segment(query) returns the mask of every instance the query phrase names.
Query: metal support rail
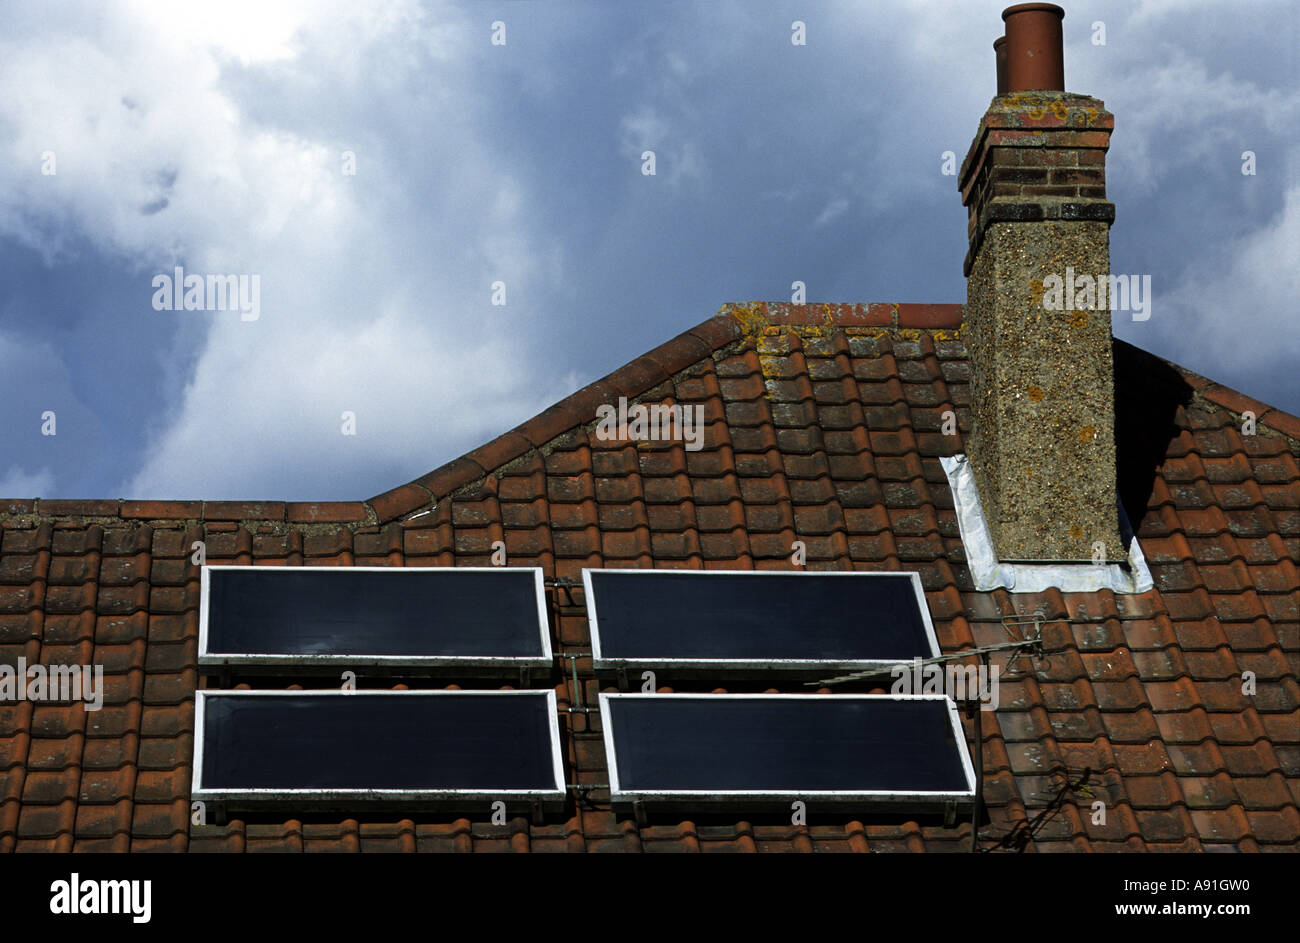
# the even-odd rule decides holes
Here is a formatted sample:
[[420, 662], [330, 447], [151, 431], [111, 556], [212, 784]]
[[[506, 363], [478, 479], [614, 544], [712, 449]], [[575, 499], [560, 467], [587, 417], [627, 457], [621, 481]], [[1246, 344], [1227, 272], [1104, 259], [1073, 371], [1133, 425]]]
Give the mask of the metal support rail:
[[[1041, 638], [1036, 636], [1024, 639], [973, 648], [919, 660], [921, 666], [947, 662], [974, 656], [985, 658], [988, 654], [996, 651], [1030, 649], [1033, 654], [1041, 655]], [[909, 666], [917, 664], [917, 659], [909, 661], [900, 661], [888, 667], [868, 670], [811, 682], [805, 682], [805, 686], [813, 687], [834, 685], [847, 682], [891, 675], [899, 666]]]

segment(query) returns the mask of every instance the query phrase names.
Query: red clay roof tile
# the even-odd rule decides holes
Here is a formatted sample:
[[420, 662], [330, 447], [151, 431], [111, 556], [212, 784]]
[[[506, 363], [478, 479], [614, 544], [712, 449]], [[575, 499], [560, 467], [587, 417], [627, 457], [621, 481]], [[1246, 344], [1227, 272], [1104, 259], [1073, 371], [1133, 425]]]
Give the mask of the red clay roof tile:
[[[1104, 827], [1071, 800], [1031, 841], [1038, 850], [1272, 849], [1296, 844], [1300, 687], [1296, 680], [1300, 483], [1296, 420], [1193, 376], [1137, 527], [1157, 588], [1142, 595], [975, 593], [964, 563], [944, 474], [932, 457], [961, 448], [939, 433], [943, 410], [954, 407], [968, 432], [969, 364], [959, 335], [961, 306], [757, 304], [733, 306], [465, 457], [363, 503], [149, 502], [5, 502], [0, 513], [0, 642], [49, 657], [94, 657], [106, 666], [107, 706], [96, 714], [54, 705], [0, 707], [0, 768], [20, 771], [0, 801], [0, 847], [229, 850], [808, 851], [966, 850], [970, 830], [843, 820], [802, 829], [763, 823], [638, 825], [606, 808], [576, 810], [567, 823], [491, 825], [465, 820], [190, 826], [188, 798], [197, 633], [197, 569], [189, 561], [193, 540], [206, 540], [210, 563], [486, 564], [491, 540], [505, 538], [512, 563], [540, 563], [549, 575], [575, 577], [589, 565], [788, 568], [792, 540], [803, 539], [817, 569], [915, 569], [921, 574], [937, 635], [946, 650], [1004, 641], [1003, 614], [1033, 612], [1070, 622], [1045, 626], [1046, 657], [1028, 677], [1003, 679], [1001, 707], [985, 724], [987, 848], [1055, 794], [1064, 771], [1087, 768], [1113, 804]], [[675, 443], [603, 442], [588, 434], [597, 407], [621, 397], [703, 403], [709, 420], [705, 451], [688, 453]], [[581, 782], [603, 782], [603, 744], [577, 713], [566, 746]], [[556, 624], [562, 650], [590, 645], [580, 606], [561, 605]], [[1240, 435], [1240, 411], [1254, 406], [1261, 434]], [[586, 703], [596, 698], [589, 659], [579, 659]], [[1257, 671], [1257, 694], [1241, 693], [1241, 671]], [[398, 520], [435, 502], [433, 511], [402, 526]]]

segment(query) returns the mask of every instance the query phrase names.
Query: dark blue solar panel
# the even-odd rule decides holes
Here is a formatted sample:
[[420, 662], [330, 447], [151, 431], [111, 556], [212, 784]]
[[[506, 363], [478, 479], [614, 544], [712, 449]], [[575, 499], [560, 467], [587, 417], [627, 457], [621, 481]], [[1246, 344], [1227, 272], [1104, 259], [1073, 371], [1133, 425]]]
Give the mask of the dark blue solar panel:
[[201, 692], [201, 741], [197, 746], [196, 795], [257, 797], [258, 793], [283, 793], [303, 790], [323, 795], [389, 789], [410, 794], [446, 792], [494, 794], [515, 791], [563, 796], [563, 787], [558, 768], [557, 727], [554, 692]]
[[724, 664], [728, 662], [780, 667], [782, 662], [817, 663], [819, 667], [928, 658], [937, 653], [915, 573], [827, 573], [746, 571], [586, 570], [584, 575], [597, 667], [683, 663]]
[[534, 568], [391, 568], [211, 567], [203, 570], [208, 587], [204, 607], [203, 663], [267, 663], [279, 659], [309, 660], [344, 656], [354, 659], [401, 659], [408, 664], [451, 659], [550, 666], [550, 643], [539, 571]]
[[601, 694], [602, 715], [617, 800], [633, 798], [719, 797], [723, 794], [808, 796], [819, 793], [851, 796], [910, 797], [933, 795], [956, 798], [973, 795], [965, 741], [955, 730], [951, 702], [944, 697], [897, 699], [886, 696], [840, 695], [741, 695]]

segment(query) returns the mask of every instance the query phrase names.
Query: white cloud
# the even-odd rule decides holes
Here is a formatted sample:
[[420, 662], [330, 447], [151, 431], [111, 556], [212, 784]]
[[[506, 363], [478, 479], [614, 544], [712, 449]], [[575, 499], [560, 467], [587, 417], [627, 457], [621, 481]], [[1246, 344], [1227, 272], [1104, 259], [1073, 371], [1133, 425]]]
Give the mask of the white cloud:
[[[402, 483], [497, 434], [572, 391], [573, 376], [547, 375], [528, 347], [530, 290], [548, 284], [563, 271], [563, 255], [529, 225], [534, 215], [527, 186], [480, 128], [468, 46], [450, 40], [469, 25], [455, 10], [423, 11], [415, 3], [197, 5], [176, 16], [170, 4], [136, 3], [102, 12], [101, 30], [84, 38], [37, 23], [38, 34], [0, 40], [0, 190], [0, 230], [42, 251], [48, 259], [69, 256], [76, 235], [140, 271], [140, 315], [123, 330], [150, 331], [160, 318], [187, 318], [208, 326], [196, 367], [170, 405], [136, 474], [120, 488], [128, 497], [361, 497]], [[259, 274], [262, 318], [242, 323], [237, 313], [152, 311], [150, 278], [180, 260], [192, 271]], [[507, 307], [487, 306], [491, 283], [500, 278], [510, 287]], [[357, 412], [357, 438], [340, 435], [340, 412]], [[385, 124], [382, 110], [396, 99], [403, 105], [400, 125]], [[57, 175], [40, 175], [41, 151], [56, 151]], [[343, 149], [357, 151], [357, 176], [340, 173]], [[373, 481], [376, 468], [392, 471], [393, 480]]]
[[220, 3], [175, 4], [164, 0], [131, 0], [130, 6], [138, 15], [136, 22], [147, 23], [156, 37], [167, 46], [206, 47], [216, 55], [237, 58], [242, 64], [289, 59], [295, 55], [293, 41], [307, 18], [312, 5], [310, 0], [280, 0], [276, 3], [267, 3], [263, 0], [224, 0]]
[[[1133, 12], [1133, 25], [1147, 25], [1163, 18], [1172, 19], [1175, 25], [1180, 22], [1185, 22], [1206, 12], [1214, 11], [1223, 12], [1224, 6], [1220, 0], [1140, 0]], [[1266, 5], [1265, 0], [1256, 0], [1251, 9], [1255, 10]]]
[[[87, 463], [85, 456], [97, 454], [105, 445], [99, 417], [79, 401], [77, 380], [56, 345], [33, 337], [0, 330], [0, 415], [6, 420], [0, 428], [0, 461], [10, 466], [4, 477], [9, 486], [0, 490], [0, 497], [53, 497], [55, 488], [74, 486]], [[52, 418], [52, 434], [48, 434], [47, 420]]]
[[42, 468], [34, 472], [28, 472], [16, 465], [12, 465], [0, 478], [0, 498], [26, 498], [41, 497], [50, 493], [54, 483], [53, 473], [47, 468]]
[[[1136, 61], [1123, 71], [1123, 81], [1107, 80], [1106, 108], [1117, 117], [1114, 143], [1108, 157], [1107, 173], [1111, 179], [1122, 179], [1131, 190], [1148, 194], [1173, 174], [1185, 174], [1190, 167], [1202, 173], [1205, 162], [1229, 154], [1233, 159], [1254, 141], [1274, 137], [1286, 138], [1300, 119], [1300, 90], [1265, 89], [1225, 72], [1212, 74], [1205, 64], [1174, 51], [1155, 63]], [[1259, 126], [1259, 136], [1242, 140], [1243, 127]]]
[[[0, 88], [25, 90], [0, 102], [0, 120], [11, 128], [0, 167], [0, 188], [11, 197], [11, 210], [0, 218], [0, 227], [52, 258], [65, 253], [67, 236], [84, 233], [98, 246], [139, 264], [166, 261], [180, 253], [205, 252], [214, 257], [240, 256], [250, 236], [266, 238], [279, 234], [288, 215], [309, 206], [316, 216], [313, 229], [338, 226], [334, 215], [344, 197], [337, 179], [327, 175], [324, 146], [287, 132], [250, 125], [237, 102], [218, 88], [218, 61], [197, 46], [165, 42], [141, 22], [139, 31], [104, 40], [56, 37], [30, 43], [14, 39], [0, 45]], [[54, 153], [57, 173], [41, 174], [41, 154]]]
[[[1156, 290], [1152, 318], [1178, 327], [1164, 329], [1166, 340], [1177, 349], [1176, 359], [1185, 366], [1249, 394], [1268, 400], [1271, 391], [1258, 389], [1259, 379], [1277, 375], [1292, 383], [1297, 354], [1295, 311], [1300, 294], [1300, 273], [1293, 261], [1300, 257], [1300, 184], [1287, 191], [1283, 207], [1271, 223], [1187, 268], [1178, 284], [1165, 294]], [[1132, 328], [1124, 332], [1137, 336]]]
[[706, 174], [706, 166], [699, 146], [692, 135], [684, 130], [684, 122], [671, 122], [653, 107], [643, 106], [638, 111], [624, 116], [620, 123], [620, 148], [625, 157], [634, 162], [630, 165], [639, 173], [643, 153], [648, 150], [655, 152], [656, 176], [666, 179], [670, 186], [676, 186], [686, 179], [703, 180]]
[[842, 198], [835, 198], [828, 203], [814, 222], [814, 227], [820, 227], [825, 225], [844, 214], [847, 210], [849, 206], [849, 200]]

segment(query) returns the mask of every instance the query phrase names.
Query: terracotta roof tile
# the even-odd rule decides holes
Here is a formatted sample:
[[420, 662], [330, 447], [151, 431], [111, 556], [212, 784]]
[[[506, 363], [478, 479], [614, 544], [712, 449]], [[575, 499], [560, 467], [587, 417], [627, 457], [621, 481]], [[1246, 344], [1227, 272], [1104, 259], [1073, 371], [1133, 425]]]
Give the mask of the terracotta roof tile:
[[1129, 712], [1104, 712], [1100, 716], [1105, 726], [1104, 731], [1113, 744], [1147, 744], [1154, 740], [1160, 739], [1162, 732], [1153, 714], [1145, 709]]
[[[1157, 587], [1145, 595], [974, 592], [945, 478], [936, 458], [963, 447], [939, 431], [948, 408], [969, 433], [969, 362], [959, 331], [961, 306], [751, 304], [733, 306], [466, 456], [365, 502], [3, 502], [0, 512], [0, 658], [91, 659], [105, 667], [106, 707], [92, 715], [75, 705], [0, 705], [0, 850], [495, 851], [881, 852], [967, 850], [970, 828], [830, 816], [801, 829], [773, 819], [659, 822], [645, 827], [609, 808], [607, 791], [539, 825], [517, 817], [504, 826], [449, 816], [417, 822], [379, 818], [189, 825], [189, 789], [197, 651], [198, 568], [189, 560], [194, 540], [205, 540], [209, 563], [486, 566], [492, 540], [505, 539], [512, 564], [542, 565], [548, 576], [578, 577], [583, 566], [788, 568], [792, 541], [804, 540], [811, 569], [913, 569], [921, 575], [937, 636], [946, 651], [1006, 640], [1002, 617], [1030, 612], [1065, 621], [1044, 626], [1045, 657], [1002, 679], [1000, 709], [985, 718], [986, 848], [1054, 797], [1064, 777], [1091, 768], [1090, 789], [1110, 805], [1106, 825], [1092, 825], [1087, 796], [1072, 796], [1029, 843], [1036, 851], [1293, 850], [1300, 835], [1300, 652], [1300, 422], [1192, 375], [1136, 526]], [[677, 443], [602, 441], [591, 434], [597, 407], [619, 398], [704, 405], [708, 424], [704, 450], [688, 453]], [[604, 782], [603, 744], [584, 715], [568, 715], [565, 749], [580, 782]], [[560, 651], [585, 651], [589, 639], [580, 592], [576, 603], [556, 602]], [[1124, 369], [1147, 369], [1158, 361], [1125, 345]], [[1255, 408], [1261, 434], [1241, 435], [1240, 411]], [[598, 693], [587, 659], [579, 659], [586, 704]], [[1243, 671], [1256, 672], [1255, 694], [1242, 693]]]
[[129, 834], [131, 807], [130, 800], [125, 798], [113, 804], [105, 805], [88, 804], [84, 803], [78, 806], [74, 826], [77, 838], [111, 838], [119, 834]]

